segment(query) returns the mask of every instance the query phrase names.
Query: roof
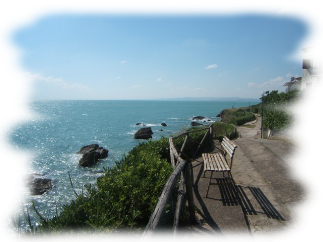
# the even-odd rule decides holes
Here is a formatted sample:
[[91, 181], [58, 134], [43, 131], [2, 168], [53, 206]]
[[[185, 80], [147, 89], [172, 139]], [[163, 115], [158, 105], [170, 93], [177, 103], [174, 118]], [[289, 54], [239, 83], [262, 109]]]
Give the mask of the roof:
[[290, 81], [285, 83], [283, 86], [291, 86], [297, 84], [299, 84], [301, 82], [302, 78], [303, 77], [296, 77], [298, 78], [292, 77]]
[[315, 45], [314, 45], [307, 47], [306, 47], [302, 49], [303, 51], [309, 49], [315, 48], [316, 47], [323, 46], [323, 43]]

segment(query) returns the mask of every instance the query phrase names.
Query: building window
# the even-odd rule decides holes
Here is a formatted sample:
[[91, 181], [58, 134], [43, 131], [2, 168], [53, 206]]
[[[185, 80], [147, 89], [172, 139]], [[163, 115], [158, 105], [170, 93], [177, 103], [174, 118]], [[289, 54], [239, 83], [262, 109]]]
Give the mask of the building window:
[[303, 69], [310, 69], [311, 67], [311, 59], [303, 59]]
[[307, 84], [306, 82], [306, 89], [312, 89], [312, 82], [308, 82]]

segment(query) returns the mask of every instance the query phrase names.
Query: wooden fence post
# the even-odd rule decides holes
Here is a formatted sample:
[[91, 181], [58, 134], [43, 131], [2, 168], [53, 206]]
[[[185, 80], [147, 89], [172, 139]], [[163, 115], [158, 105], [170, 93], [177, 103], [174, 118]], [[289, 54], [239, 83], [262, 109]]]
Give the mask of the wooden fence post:
[[188, 203], [190, 214], [190, 219], [192, 224], [196, 223], [195, 211], [195, 207], [193, 195], [192, 179], [191, 172], [192, 166], [191, 162], [189, 162], [186, 164], [185, 171], [185, 175], [186, 191], [187, 195]]
[[211, 124], [210, 129], [210, 145], [212, 149], [213, 147], [213, 130], [214, 132], [213, 128], [213, 124]]

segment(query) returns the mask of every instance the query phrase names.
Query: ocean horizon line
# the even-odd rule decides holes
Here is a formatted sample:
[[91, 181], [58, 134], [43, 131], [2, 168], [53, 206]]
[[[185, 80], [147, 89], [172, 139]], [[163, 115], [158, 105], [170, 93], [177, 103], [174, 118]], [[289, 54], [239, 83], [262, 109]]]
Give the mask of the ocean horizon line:
[[255, 98], [250, 98], [230, 97], [182, 97], [178, 98], [164, 98], [144, 99], [31, 99], [27, 101], [77, 101], [240, 101], [249, 102], [247, 101], [254, 102], [261, 102], [260, 97], [259, 99]]

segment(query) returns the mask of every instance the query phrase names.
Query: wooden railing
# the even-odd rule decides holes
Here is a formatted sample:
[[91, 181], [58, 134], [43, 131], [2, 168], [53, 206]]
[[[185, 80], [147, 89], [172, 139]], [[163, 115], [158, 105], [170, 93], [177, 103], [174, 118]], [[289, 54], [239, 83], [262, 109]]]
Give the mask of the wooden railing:
[[[154, 211], [151, 216], [149, 221], [143, 234], [143, 236], [151, 235], [156, 229], [160, 223], [162, 216], [164, 212], [172, 191], [180, 175], [180, 179], [178, 189], [178, 193], [175, 212], [174, 215], [173, 229], [174, 233], [176, 233], [178, 226], [182, 208], [187, 198], [190, 215], [191, 224], [196, 222], [195, 213], [195, 208], [193, 196], [192, 180], [192, 166], [190, 161], [194, 159], [198, 153], [199, 150], [206, 139], [208, 138], [211, 145], [213, 142], [213, 124], [205, 128], [200, 129], [183, 133], [175, 137], [169, 138], [170, 152], [171, 163], [174, 169], [173, 173], [169, 177], [162, 192]], [[193, 157], [183, 159], [182, 157], [185, 147], [188, 142], [191, 133], [198, 132], [203, 131], [201, 130], [206, 130], [206, 132], [193, 155]], [[178, 138], [184, 136], [186, 137], [181, 148], [179, 152], [177, 150], [175, 146], [173, 141]]]

